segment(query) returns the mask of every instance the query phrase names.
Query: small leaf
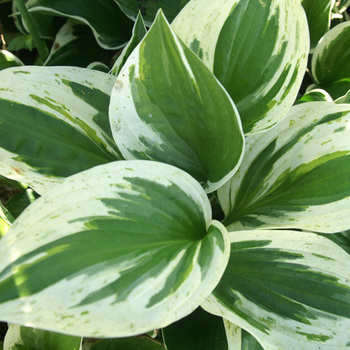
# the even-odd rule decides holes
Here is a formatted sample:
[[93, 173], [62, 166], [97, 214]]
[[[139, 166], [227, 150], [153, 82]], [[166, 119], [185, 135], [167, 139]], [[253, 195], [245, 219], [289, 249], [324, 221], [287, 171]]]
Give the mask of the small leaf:
[[126, 46], [123, 50], [122, 54], [119, 56], [114, 65], [110, 73], [117, 76], [125, 63], [127, 59], [146, 34], [147, 31], [142, 17], [140, 13], [139, 13], [136, 19], [136, 21], [132, 32], [132, 36], [130, 40]]
[[85, 67], [89, 64], [95, 61], [102, 61], [109, 64], [111, 57], [111, 52], [101, 48], [96, 41], [89, 27], [79, 21], [72, 19], [68, 19], [58, 32], [56, 36], [49, 55], [44, 64], [50, 66], [61, 65]]
[[132, 26], [132, 22], [126, 18], [126, 17], [113, 0], [88, 0], [80, 1], [62, 0], [58, 1], [52, 0], [28, 0], [27, 6], [31, 13], [39, 13], [55, 15], [78, 19], [88, 25], [92, 30], [98, 43], [102, 48], [109, 49], [117, 49], [123, 47], [130, 36]]
[[329, 240], [316, 234], [296, 231], [274, 231], [256, 230], [253, 231], [230, 232], [231, 240], [231, 252], [228, 266], [218, 286], [202, 305], [208, 311], [224, 318], [248, 331], [259, 341], [263, 348], [268, 350], [277, 349], [289, 350], [300, 349], [316, 350], [321, 349], [345, 349], [350, 341], [350, 255]]
[[226, 215], [224, 223], [232, 229], [265, 228], [298, 228], [312, 231], [328, 233], [339, 232], [350, 228], [350, 130], [349, 125], [350, 105], [325, 102], [308, 102], [293, 107], [287, 117], [275, 127], [260, 136], [247, 138], [246, 153], [240, 169], [229, 182], [218, 191], [219, 201]]
[[95, 341], [92, 345], [88, 350], [107, 350], [105, 349], [112, 350], [164, 350], [165, 348], [161, 344], [154, 340], [147, 337], [141, 336], [136, 337], [125, 338], [111, 339], [104, 339]]
[[163, 329], [163, 336], [167, 350], [227, 350], [228, 346], [225, 333], [225, 330], [222, 318], [209, 314], [200, 307], [188, 316], [174, 323]]
[[328, 94], [328, 92], [322, 89], [314, 89], [307, 92], [299, 99], [295, 102], [295, 104], [299, 104], [305, 102], [324, 101], [333, 102], [333, 101], [332, 97]]
[[96, 165], [122, 158], [112, 138], [107, 114], [110, 94], [115, 78], [110, 75], [86, 69], [69, 67], [34, 67], [26, 67], [10, 68], [0, 72], [0, 157], [0, 174], [4, 176], [30, 185], [37, 193], [42, 193], [63, 178]]
[[51, 349], [60, 350], [79, 350], [81, 343], [81, 338], [37, 329], [12, 324], [9, 328], [5, 337], [4, 344], [4, 350], [18, 350], [22, 349], [29, 350], [47, 350]]
[[159, 12], [154, 24], [122, 68], [112, 92], [109, 113], [114, 139], [125, 159], [147, 159], [159, 161], [174, 165], [186, 171], [203, 184], [207, 192], [214, 191], [229, 179], [239, 166], [244, 146], [243, 135], [240, 120], [234, 104], [221, 85], [195, 54], [180, 42], [169, 26], [161, 12]]
[[324, 85], [334, 83], [346, 79], [350, 80], [350, 22], [347, 21], [336, 26], [326, 33], [315, 49], [311, 64], [311, 71], [313, 76], [317, 83]]
[[245, 134], [258, 132], [269, 128], [281, 120], [291, 107], [296, 97], [305, 73], [309, 49], [309, 41], [307, 20], [300, 1], [290, 0], [215, 0], [193, 0], [187, 4], [171, 24], [175, 32], [205, 63], [223, 85], [237, 106], [242, 122]]
[[15, 222], [0, 242], [0, 319], [11, 323], [24, 324], [57, 332], [88, 337], [125, 337], [164, 327], [191, 313], [210, 293], [220, 280], [228, 261], [229, 244], [227, 231], [221, 223], [211, 219], [210, 203], [203, 189], [190, 175], [170, 165], [149, 161], [118, 161], [99, 166], [69, 177], [31, 204]]
[[11, 51], [4, 50], [0, 50], [0, 70], [11, 67], [20, 66], [24, 65], [22, 61], [17, 57], [10, 52]]
[[146, 25], [150, 26], [154, 20], [156, 14], [159, 9], [162, 9], [168, 21], [171, 22], [175, 17], [181, 9], [189, 0], [158, 0], [154, 1], [140, 0], [114, 0], [120, 7], [125, 14], [134, 21], [136, 20], [139, 11], [145, 20]]
[[309, 26], [310, 34], [311, 48], [314, 49], [321, 38], [330, 28], [332, 9], [335, 3], [335, 0], [317, 0], [319, 1], [311, 0], [302, 0], [301, 2], [307, 16]]

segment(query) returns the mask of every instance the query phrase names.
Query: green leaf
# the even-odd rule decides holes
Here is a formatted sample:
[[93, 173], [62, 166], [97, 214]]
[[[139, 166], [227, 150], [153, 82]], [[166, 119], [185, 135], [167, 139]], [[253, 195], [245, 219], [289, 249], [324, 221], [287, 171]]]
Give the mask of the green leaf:
[[330, 28], [332, 9], [335, 3], [335, 0], [302, 0], [301, 2], [307, 16], [310, 33], [311, 48], [314, 49], [321, 38]]
[[81, 342], [81, 338], [37, 329], [12, 324], [9, 328], [5, 337], [4, 344], [4, 350], [79, 350]]
[[311, 64], [311, 71], [313, 76], [317, 83], [323, 84], [330, 84], [345, 79], [350, 79], [350, 22], [348, 21], [336, 26], [326, 33], [315, 49]]
[[130, 36], [132, 26], [132, 22], [126, 17], [113, 0], [88, 0], [80, 1], [62, 0], [58, 1], [54, 0], [28, 0], [27, 5], [31, 13], [40, 13], [56, 15], [77, 19], [88, 25], [92, 30], [98, 43], [105, 49], [115, 49], [123, 47]]
[[257, 230], [253, 231], [230, 232], [231, 242], [231, 252], [228, 266], [218, 286], [202, 305], [208, 311], [224, 318], [245, 329], [257, 339], [264, 349], [281, 349], [285, 350], [304, 349], [312, 350], [325, 349], [345, 349], [350, 341], [350, 255], [329, 240], [316, 234], [296, 231], [274, 231]]
[[11, 67], [20, 66], [24, 65], [22, 61], [17, 57], [10, 52], [6, 50], [0, 50], [0, 70]]
[[229, 182], [218, 191], [219, 201], [226, 215], [225, 225], [235, 230], [255, 227], [264, 228], [297, 228], [326, 233], [339, 232], [350, 228], [350, 130], [349, 125], [350, 105], [325, 102], [309, 102], [293, 107], [285, 119], [266, 133], [246, 139], [246, 152], [240, 169]]
[[163, 329], [163, 336], [167, 350], [227, 350], [228, 346], [225, 333], [225, 330], [222, 318], [211, 315], [202, 309], [199, 308], [185, 318], [174, 323]]
[[66, 65], [84, 67], [95, 61], [101, 61], [109, 64], [111, 59], [111, 52], [101, 48], [96, 41], [89, 27], [79, 21], [72, 19], [68, 19], [68, 20], [57, 33], [56, 37], [51, 49], [50, 54], [44, 64], [49, 66], [60, 65]]
[[295, 104], [299, 104], [302, 103], [307, 102], [324, 101], [333, 102], [333, 101], [332, 97], [328, 94], [328, 92], [322, 89], [317, 89], [317, 88], [307, 92], [299, 99], [295, 102]]
[[0, 71], [0, 174], [4, 176], [30, 185], [36, 192], [41, 193], [65, 177], [92, 167], [96, 165], [122, 158], [112, 138], [107, 114], [110, 94], [115, 78], [109, 75], [87, 69], [68, 67], [18, 67]]
[[11, 225], [14, 220], [14, 218], [12, 214], [9, 211], [2, 203], [0, 200], [0, 217], [7, 225]]
[[172, 23], [172, 27], [176, 33], [203, 61], [221, 82], [232, 98], [236, 105], [243, 123], [244, 133], [254, 133], [269, 128], [283, 118], [295, 100], [304, 75], [308, 57], [309, 43], [307, 20], [300, 2], [293, 0], [248, 0], [244, 1], [236, 0], [193, 0], [182, 10]]
[[[348, 103], [349, 105], [350, 101], [350, 90], [348, 90], [348, 91], [345, 95], [338, 98], [335, 102], [336, 103]], [[350, 82], [349, 80], [349, 84], [350, 86]]]
[[127, 59], [146, 34], [147, 31], [142, 17], [140, 13], [139, 13], [136, 19], [136, 21], [132, 32], [132, 36], [130, 40], [126, 46], [123, 50], [122, 54], [119, 56], [114, 65], [110, 73], [117, 76], [124, 65], [126, 63]]
[[229, 253], [229, 244], [227, 231], [221, 223], [211, 219], [210, 203], [203, 189], [190, 175], [170, 165], [149, 161], [118, 161], [96, 167], [69, 177], [31, 204], [20, 216], [0, 241], [0, 319], [17, 324], [30, 324], [34, 327], [74, 335], [90, 337], [125, 337], [164, 327], [192, 312], [217, 285], [226, 267]]
[[11, 41], [8, 47], [9, 50], [12, 51], [18, 51], [24, 49], [32, 51], [35, 46], [34, 42], [31, 35], [27, 34], [29, 35], [22, 35], [14, 37]]
[[161, 8], [165, 15], [168, 21], [171, 22], [175, 17], [181, 9], [189, 0], [154, 0], [150, 1], [144, 0], [114, 0], [120, 7], [125, 14], [134, 21], [136, 20], [139, 11], [141, 13], [147, 26], [150, 26], [156, 16], [157, 11]]
[[25, 208], [35, 201], [35, 200], [38, 196], [36, 195], [32, 189], [28, 188], [24, 192], [16, 194], [11, 197], [6, 204], [7, 209], [9, 210], [14, 218], [16, 218], [22, 213]]
[[146, 350], [163, 350], [165, 349], [161, 344], [154, 340], [147, 337], [133, 337], [131, 338], [108, 339], [104, 339], [96, 341], [88, 350]]
[[226, 334], [228, 340], [229, 346], [229, 350], [264, 350], [259, 343], [251, 334], [247, 332], [243, 329], [224, 319], [224, 323]]
[[233, 102], [213, 75], [194, 53], [180, 42], [169, 26], [161, 12], [159, 12], [154, 24], [122, 68], [112, 92], [109, 113], [114, 138], [123, 156], [127, 159], [150, 159], [172, 164], [188, 172], [202, 184], [208, 192], [212, 192], [228, 180], [239, 166], [244, 145], [242, 129], [238, 113]]
[[320, 234], [325, 237], [326, 237], [338, 245], [343, 249], [349, 254], [350, 254], [350, 230], [346, 231], [332, 234]]

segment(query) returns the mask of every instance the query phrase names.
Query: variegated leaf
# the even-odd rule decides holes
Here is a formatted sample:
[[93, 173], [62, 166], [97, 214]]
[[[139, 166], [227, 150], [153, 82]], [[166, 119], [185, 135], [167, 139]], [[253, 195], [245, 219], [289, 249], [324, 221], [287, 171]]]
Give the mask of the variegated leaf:
[[28, 0], [26, 5], [31, 13], [41, 13], [62, 16], [76, 19], [88, 25], [92, 30], [98, 43], [105, 49], [115, 49], [123, 47], [130, 37], [132, 27], [132, 23], [124, 14], [113, 0], [88, 0], [80, 1], [62, 0], [58, 1], [54, 0]]
[[295, 104], [299, 104], [302, 103], [307, 102], [324, 101], [333, 102], [333, 101], [332, 97], [328, 94], [328, 92], [322, 89], [317, 89], [317, 88], [306, 92], [302, 97], [295, 102]]
[[70, 177], [37, 200], [18, 218], [0, 242], [0, 320], [75, 335], [94, 337], [120, 337], [134, 335], [166, 326], [192, 312], [210, 293], [218, 283], [227, 265], [230, 245], [227, 231], [221, 223], [211, 219], [211, 211], [209, 201], [203, 189], [190, 175], [170, 165], [149, 161], [120, 161], [98, 166]]
[[131, 38], [121, 54], [116, 61], [110, 72], [111, 74], [118, 75], [121, 69], [132, 52], [140, 42], [146, 34], [147, 32], [142, 16], [139, 14], [136, 19], [132, 33], [132, 37]]
[[313, 233], [294, 231], [275, 231], [256, 230], [250, 231], [230, 232], [231, 242], [231, 250], [229, 264], [220, 282], [211, 295], [202, 305], [208, 311], [224, 318], [248, 331], [258, 340], [265, 350], [285, 350], [306, 349], [310, 350], [343, 349], [348, 348], [350, 341], [350, 255], [326, 238]]
[[0, 72], [0, 174], [9, 178], [25, 183], [41, 193], [65, 177], [92, 167], [96, 165], [122, 158], [112, 138], [108, 116], [108, 107], [111, 89], [115, 81], [115, 77], [95, 71], [80, 68], [56, 67], [19, 67], [4, 70]]
[[2, 70], [6, 68], [20, 66], [24, 65], [22, 61], [17, 57], [10, 52], [11, 51], [4, 50], [0, 50], [0, 70]]
[[80, 350], [82, 341], [81, 337], [76, 337], [32, 328], [11, 324], [7, 332], [4, 341], [4, 346], [3, 350], [51, 350]]
[[241, 167], [232, 179], [219, 190], [219, 201], [226, 215], [225, 225], [233, 229], [241, 229], [253, 227], [268, 228], [297, 228], [326, 233], [339, 232], [350, 228], [350, 105], [325, 102], [309, 102], [293, 107], [287, 117], [276, 126], [261, 136], [257, 135], [247, 138], [246, 152]]
[[300, 1], [290, 0], [220, 0], [216, 1], [208, 0], [191, 0], [173, 21], [172, 27], [178, 36], [194, 51], [213, 72], [228, 92], [237, 106], [241, 117], [245, 133], [254, 133], [269, 128], [283, 118], [294, 102], [305, 72], [309, 47], [307, 20]]
[[257, 340], [249, 333], [240, 327], [232, 323], [225, 319], [224, 320], [224, 324], [226, 335], [228, 342], [228, 350], [263, 350], [263, 349]]
[[86, 67], [91, 63], [97, 61], [102, 61], [109, 64], [112, 57], [112, 53], [100, 47], [96, 41], [89, 27], [83, 23], [74, 19], [68, 19], [66, 23], [61, 28], [57, 33], [49, 55], [44, 64], [48, 66], [54, 66], [56, 65]]
[[317, 83], [319, 83], [323, 86], [344, 80], [348, 80], [348, 87], [345, 92], [349, 89], [350, 79], [350, 22], [347, 21], [336, 26], [327, 33], [324, 36], [317, 46], [313, 55], [311, 65], [311, 71], [313, 76]]
[[160, 11], [152, 27], [122, 68], [112, 92], [109, 112], [112, 130], [115, 140], [123, 156], [127, 159], [149, 159], [172, 164], [188, 172], [202, 184], [208, 192], [214, 191], [231, 177], [240, 164], [244, 145], [243, 134], [240, 120], [234, 104], [227, 93], [214, 76], [195, 54], [178, 40]]

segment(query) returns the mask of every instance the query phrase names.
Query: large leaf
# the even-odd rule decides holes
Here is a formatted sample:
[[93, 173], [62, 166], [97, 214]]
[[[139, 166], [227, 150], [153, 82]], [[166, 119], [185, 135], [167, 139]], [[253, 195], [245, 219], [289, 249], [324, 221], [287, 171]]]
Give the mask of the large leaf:
[[217, 317], [208, 313], [201, 308], [199, 308], [188, 316], [174, 323], [163, 329], [163, 336], [166, 347], [167, 350], [227, 350], [228, 348], [223, 321], [221, 317]]
[[150, 1], [146, 0], [114, 0], [120, 7], [127, 16], [133, 20], [137, 19], [138, 12], [140, 11], [144, 18], [147, 25], [150, 26], [155, 18], [157, 11], [161, 8], [163, 11], [169, 22], [171, 22], [175, 17], [181, 9], [189, 0], [154, 0]]
[[226, 89], [236, 104], [241, 117], [245, 133], [252, 133], [266, 129], [282, 119], [292, 105], [299, 89], [304, 75], [307, 61], [309, 44], [307, 21], [300, 1], [290, 0], [266, 0], [262, 1], [252, 0], [191, 0], [173, 21], [172, 27], [177, 34], [203, 61], [213, 72]]
[[98, 43], [105, 49], [116, 49], [122, 47], [129, 39], [132, 27], [132, 23], [119, 8], [113, 0], [86, 0], [82, 1], [60, 0], [29, 0], [26, 5], [32, 13], [40, 13], [56, 15], [77, 19], [88, 25], [92, 30]]
[[169, 26], [161, 12], [159, 12], [154, 24], [122, 68], [112, 92], [109, 112], [114, 138], [123, 156], [127, 159], [150, 159], [172, 164], [186, 171], [202, 183], [208, 192], [213, 191], [229, 179], [240, 164], [244, 142], [240, 120], [233, 102], [213, 75], [194, 53], [180, 42]]
[[34, 188], [37, 192], [42, 193], [54, 183], [60, 182], [62, 178], [92, 167], [96, 165], [122, 158], [112, 138], [107, 114], [111, 89], [115, 81], [115, 77], [98, 72], [80, 68], [48, 67], [20, 67], [3, 70], [0, 73], [0, 174], [10, 178], [27, 184]]
[[170, 165], [148, 161], [119, 161], [99, 166], [72, 176], [46, 193], [25, 210], [0, 241], [0, 319], [12, 323], [22, 324], [68, 334], [92, 337], [121, 337], [143, 333], [152, 329], [162, 328], [192, 312], [217, 285], [227, 264], [230, 246], [227, 231], [221, 223], [211, 219], [211, 211], [209, 201], [202, 187], [188, 174]]
[[310, 40], [311, 48], [314, 48], [323, 35], [328, 31], [330, 27], [332, 10], [336, 0], [302, 0], [301, 2], [304, 9], [306, 13], [308, 21], [310, 33]]
[[323, 85], [334, 83], [346, 79], [350, 82], [350, 22], [348, 21], [336, 26], [327, 33], [324, 36], [317, 46], [313, 55], [311, 68], [313, 76], [317, 83], [321, 83]]
[[325, 102], [309, 102], [293, 107], [287, 117], [275, 127], [259, 137], [258, 135], [247, 139], [247, 150], [240, 169], [230, 181], [219, 190], [219, 200], [226, 215], [225, 225], [231, 225], [232, 230], [253, 227], [278, 228], [297, 228], [326, 233], [343, 231], [350, 228], [350, 130], [349, 125], [350, 105]]
[[7, 331], [4, 342], [4, 350], [73, 350], [80, 350], [81, 338], [37, 329], [12, 324]]
[[202, 305], [206, 310], [224, 318], [250, 332], [266, 350], [324, 349], [345, 349], [350, 343], [350, 255], [329, 240], [316, 234], [294, 231], [274, 231], [256, 230], [253, 231], [230, 232], [231, 240], [231, 252], [228, 266], [222, 279], [210, 297]]

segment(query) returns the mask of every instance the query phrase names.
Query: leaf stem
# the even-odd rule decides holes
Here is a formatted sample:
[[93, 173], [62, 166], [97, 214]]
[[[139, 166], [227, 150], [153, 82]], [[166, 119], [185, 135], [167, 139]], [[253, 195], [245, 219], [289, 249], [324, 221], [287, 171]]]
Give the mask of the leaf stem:
[[44, 41], [40, 38], [37, 26], [36, 24], [25, 5], [25, 1], [23, 0], [14, 0], [16, 6], [20, 13], [37, 48], [40, 57], [43, 63], [47, 57], [48, 57], [49, 53], [48, 49]]

